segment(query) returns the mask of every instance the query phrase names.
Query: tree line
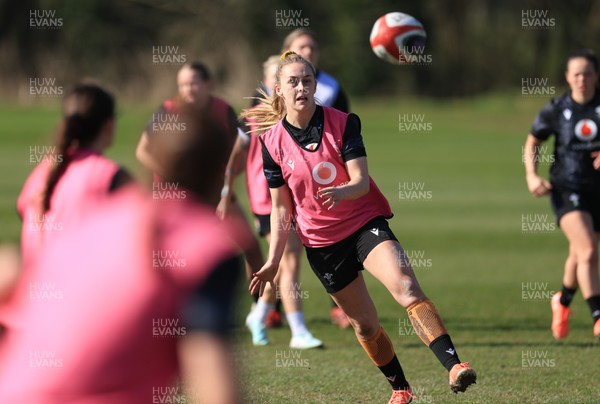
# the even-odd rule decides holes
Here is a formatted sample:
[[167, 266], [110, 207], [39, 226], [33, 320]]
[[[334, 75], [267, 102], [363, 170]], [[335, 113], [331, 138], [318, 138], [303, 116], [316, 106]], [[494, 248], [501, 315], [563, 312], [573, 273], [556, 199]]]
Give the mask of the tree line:
[[[383, 0], [332, 0], [325, 2], [298, 0], [222, 0], [218, 2], [205, 0], [52, 0], [0, 0], [0, 73], [3, 98], [29, 100], [32, 79], [52, 79], [66, 87], [84, 77], [93, 77], [110, 84], [121, 96], [132, 99], [145, 99], [163, 96], [174, 89], [174, 74], [181, 62], [201, 60], [211, 68], [219, 93], [233, 98], [251, 94], [261, 76], [261, 64], [268, 56], [279, 52], [283, 38], [294, 28], [305, 27], [315, 31], [320, 38], [321, 52], [319, 67], [335, 76], [351, 96], [410, 95], [433, 97], [465, 97], [493, 91], [522, 88], [525, 80], [540, 79], [552, 86], [563, 87], [564, 59], [570, 51], [583, 47], [594, 47], [600, 36], [600, 1], [519, 0], [434, 0], [407, 2]], [[369, 36], [374, 20], [390, 11], [400, 11], [413, 15], [423, 23], [427, 31], [426, 63], [408, 66], [394, 66], [377, 59], [370, 49]]]

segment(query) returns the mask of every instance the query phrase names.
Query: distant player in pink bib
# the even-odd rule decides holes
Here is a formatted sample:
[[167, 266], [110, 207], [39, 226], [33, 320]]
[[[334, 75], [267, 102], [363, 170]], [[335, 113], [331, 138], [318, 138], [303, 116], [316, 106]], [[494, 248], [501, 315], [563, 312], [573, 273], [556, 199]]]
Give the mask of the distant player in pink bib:
[[115, 105], [113, 97], [99, 86], [88, 84], [79, 84], [65, 97], [63, 108], [63, 118], [58, 131], [53, 155], [44, 156], [43, 160], [34, 170], [26, 181], [17, 202], [17, 210], [23, 221], [21, 236], [21, 249], [24, 263], [28, 264], [35, 256], [43, 241], [77, 225], [80, 220], [92, 211], [95, 204], [130, 179], [129, 175], [116, 163], [103, 156], [104, 150], [110, 146], [113, 140], [115, 123], [114, 119]]
[[230, 146], [235, 141], [237, 122], [236, 115], [231, 106], [224, 100], [211, 94], [213, 85], [210, 72], [204, 64], [197, 62], [185, 63], [177, 73], [177, 84], [178, 90], [177, 95], [164, 101], [153, 114], [140, 138], [136, 151], [136, 156], [142, 165], [154, 173], [159, 173], [163, 170], [157, 163], [151, 149], [151, 143], [157, 133], [170, 134], [175, 134], [185, 129], [183, 123], [179, 117], [182, 107], [188, 108], [192, 113], [205, 114], [211, 115], [225, 130], [222, 134], [231, 140]]
[[413, 397], [390, 339], [379, 323], [376, 309], [368, 293], [362, 273], [363, 266], [385, 285], [397, 302], [405, 308], [417, 334], [449, 372], [449, 384], [453, 392], [464, 391], [476, 381], [476, 373], [468, 363], [461, 363], [451, 339], [436, 308], [423, 292], [401, 246], [389, 227], [386, 218], [393, 216], [389, 204], [368, 173], [367, 157], [361, 134], [360, 120], [356, 115], [343, 113], [332, 108], [317, 106], [314, 97], [316, 88], [315, 69], [306, 59], [291, 51], [283, 54], [278, 68], [275, 94], [260, 105], [246, 112], [247, 118], [255, 120], [260, 128], [271, 128], [262, 135], [264, 173], [271, 189], [273, 208], [271, 215], [271, 241], [267, 262], [251, 281], [250, 291], [262, 290], [267, 282], [272, 282], [277, 272], [291, 222], [293, 222], [306, 248], [308, 260], [313, 270], [337, 304], [347, 315], [361, 345], [392, 386], [393, 393], [389, 403], [410, 403]]
[[[232, 107], [224, 100], [212, 94], [213, 82], [209, 69], [203, 64], [199, 62], [192, 62], [182, 65], [177, 74], [177, 95], [163, 102], [152, 116], [140, 138], [136, 150], [136, 157], [144, 167], [153, 172], [154, 176], [153, 188], [160, 190], [168, 186], [161, 178], [161, 174], [164, 169], [156, 159], [156, 152], [153, 146], [158, 136], [176, 136], [181, 131], [186, 131], [184, 122], [181, 122], [180, 115], [182, 108], [186, 108], [191, 114], [207, 114], [223, 128], [219, 133], [229, 141], [225, 144], [226, 151], [230, 153], [237, 136], [237, 119]], [[261, 267], [264, 261], [258, 240], [254, 239], [248, 243], [244, 253], [246, 260], [246, 269], [248, 274], [255, 272]], [[243, 210], [233, 196], [230, 213], [240, 218], [244, 218]], [[221, 179], [221, 185], [225, 182], [228, 175], [224, 170], [220, 172], [213, 170], [209, 175], [215, 176]], [[248, 233], [253, 234], [248, 224], [240, 221], [240, 226], [244, 226]]]

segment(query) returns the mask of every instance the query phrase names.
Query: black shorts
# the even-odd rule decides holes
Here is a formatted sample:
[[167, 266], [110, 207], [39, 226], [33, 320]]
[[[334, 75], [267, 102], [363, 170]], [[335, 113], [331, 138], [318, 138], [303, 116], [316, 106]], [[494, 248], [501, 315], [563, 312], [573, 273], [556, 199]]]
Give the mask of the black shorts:
[[592, 216], [594, 229], [596, 232], [600, 232], [600, 194], [595, 193], [579, 192], [558, 188], [553, 188], [551, 191], [551, 203], [553, 211], [556, 216], [558, 225], [561, 218], [567, 213], [578, 210], [588, 212]]
[[306, 247], [307, 257], [313, 271], [330, 294], [340, 291], [357, 278], [359, 271], [363, 270], [362, 264], [372, 250], [383, 241], [392, 240], [398, 241], [390, 228], [386, 219], [378, 216], [367, 223], [349, 237], [329, 246], [318, 248]]
[[270, 215], [261, 215], [255, 214], [255, 227], [258, 233], [261, 237], [265, 237], [266, 235], [270, 234], [271, 230], [270, 221]]

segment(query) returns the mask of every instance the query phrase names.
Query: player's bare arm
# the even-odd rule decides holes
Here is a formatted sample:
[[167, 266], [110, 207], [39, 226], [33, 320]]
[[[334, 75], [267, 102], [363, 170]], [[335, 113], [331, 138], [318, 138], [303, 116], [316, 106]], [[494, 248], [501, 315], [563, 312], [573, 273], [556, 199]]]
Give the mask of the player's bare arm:
[[247, 158], [249, 142], [242, 137], [242, 135], [238, 135], [226, 167], [224, 183], [221, 194], [221, 199], [217, 208], [217, 215], [222, 219], [228, 216], [229, 209], [229, 205], [231, 202], [232, 191], [236, 176], [239, 172], [243, 171], [243, 161]]
[[269, 246], [269, 254], [265, 264], [261, 269], [253, 275], [249, 288], [251, 294], [258, 292], [261, 296], [268, 281], [274, 289], [274, 279], [277, 274], [278, 269], [285, 247], [291, 224], [292, 205], [291, 194], [288, 185], [283, 185], [278, 188], [271, 188], [270, 190], [272, 201], [271, 224], [271, 238]]
[[531, 134], [529, 134], [524, 145], [524, 160], [526, 175], [526, 179], [529, 192], [538, 197], [547, 195], [552, 187], [548, 181], [537, 174], [537, 164], [539, 152], [539, 146], [543, 143]]
[[159, 166], [155, 161], [151, 154], [150, 149], [149, 137], [146, 131], [144, 131], [141, 136], [135, 152], [137, 160], [146, 168], [151, 171], [160, 174], [162, 170], [161, 170]]

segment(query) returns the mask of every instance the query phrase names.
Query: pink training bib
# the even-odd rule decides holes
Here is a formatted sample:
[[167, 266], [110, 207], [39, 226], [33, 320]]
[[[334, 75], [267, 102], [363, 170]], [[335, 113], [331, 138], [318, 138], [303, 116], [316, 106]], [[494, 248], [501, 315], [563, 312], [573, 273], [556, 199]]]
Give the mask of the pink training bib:
[[36, 254], [44, 240], [54, 237], [69, 228], [77, 225], [79, 221], [93, 210], [96, 203], [107, 197], [112, 179], [119, 169], [118, 165], [95, 151], [88, 149], [82, 149], [75, 153], [53, 191], [50, 203], [50, 208], [46, 213], [42, 213], [42, 200], [46, 187], [46, 182], [53, 164], [46, 159], [35, 168], [26, 181], [17, 201], [17, 210], [23, 221], [21, 235], [21, 246], [22, 256], [25, 264], [34, 259]]
[[322, 206], [323, 199], [317, 194], [320, 188], [346, 184], [350, 179], [341, 155], [342, 141], [348, 115], [332, 108], [324, 107], [324, 125], [321, 143], [314, 150], [307, 150], [300, 146], [285, 129], [281, 121], [261, 137], [275, 162], [281, 166], [284, 179], [291, 191], [297, 230], [304, 244], [310, 247], [324, 247], [340, 241], [349, 236], [376, 216], [392, 217], [390, 205], [372, 179], [370, 178], [370, 189], [367, 194], [355, 200], [344, 200], [332, 209], [328, 210]]
[[[251, 134], [250, 139], [250, 144], [246, 164], [246, 180], [250, 206], [252, 213], [259, 215], [270, 215], [272, 207], [270, 192], [263, 170], [262, 149], [261, 143], [257, 136]], [[252, 123], [249, 122], [250, 127], [253, 128]]]
[[0, 403], [65, 404], [120, 404], [161, 402], [169, 399], [164, 392], [174, 385], [178, 373], [177, 342], [188, 333], [181, 319], [181, 304], [187, 293], [202, 283], [219, 262], [236, 254], [235, 230], [215, 217], [214, 211], [188, 199], [181, 201], [154, 201], [132, 184], [117, 192], [74, 229], [70, 229], [44, 244], [36, 264], [24, 273], [9, 304], [13, 316], [19, 318], [19, 325], [8, 325], [0, 340]]

